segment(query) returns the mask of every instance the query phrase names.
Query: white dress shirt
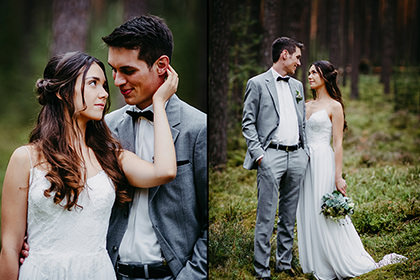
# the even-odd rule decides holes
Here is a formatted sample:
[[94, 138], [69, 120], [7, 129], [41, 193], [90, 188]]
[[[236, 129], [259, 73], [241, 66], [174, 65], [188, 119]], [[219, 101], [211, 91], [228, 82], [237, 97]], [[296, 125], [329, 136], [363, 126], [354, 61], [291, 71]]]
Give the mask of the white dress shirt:
[[[162, 260], [161, 249], [154, 231], [152, 225], [149, 215], [148, 207], [148, 200], [149, 190], [145, 188], [136, 188], [129, 216], [128, 226], [121, 243], [119, 251], [120, 261], [125, 262], [137, 262], [148, 263]], [[146, 161], [153, 162], [154, 148], [154, 127], [152, 122], [143, 117], [139, 117], [135, 125], [135, 130], [136, 134], [135, 141], [135, 148], [136, 154]], [[142, 111], [153, 110], [152, 104]]]
[[282, 76], [273, 69], [275, 68], [271, 68], [275, 83], [279, 103], [279, 107], [280, 114], [278, 127], [275, 133], [274, 140], [276, 144], [280, 144], [289, 146], [293, 145], [297, 145], [299, 142], [299, 132], [297, 115], [293, 99], [288, 82], [282, 81], [277, 81], [277, 77]]

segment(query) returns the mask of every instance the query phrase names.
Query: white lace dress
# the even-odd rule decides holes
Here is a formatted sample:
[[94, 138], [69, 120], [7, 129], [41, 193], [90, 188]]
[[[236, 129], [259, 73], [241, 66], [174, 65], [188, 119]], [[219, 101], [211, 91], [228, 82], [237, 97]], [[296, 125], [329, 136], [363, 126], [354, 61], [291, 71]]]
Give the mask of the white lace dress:
[[386, 255], [383, 260], [377, 264], [374, 260], [366, 251], [349, 217], [343, 222], [339, 223], [326, 218], [321, 213], [322, 196], [335, 190], [335, 164], [334, 153], [330, 145], [332, 129], [332, 125], [326, 110], [314, 112], [306, 123], [306, 133], [310, 154], [310, 162], [305, 175], [303, 188], [300, 189], [297, 217], [298, 244], [300, 264], [304, 273], [313, 273], [317, 279], [341, 279], [361, 275], [381, 266], [405, 260], [405, 257], [395, 254]]
[[111, 210], [115, 199], [115, 191], [112, 182], [103, 170], [87, 180], [86, 186], [79, 196], [78, 204], [84, 209], [73, 209], [69, 211], [54, 203], [52, 197], [46, 198], [43, 191], [50, 187], [49, 181], [45, 178], [46, 172], [37, 168], [31, 168], [28, 195], [27, 234], [30, 248], [29, 255], [25, 260], [19, 271], [19, 279], [29, 279], [34, 280], [55, 279], [60, 280], [69, 279], [116, 279], [114, 270], [106, 249], [106, 237]]

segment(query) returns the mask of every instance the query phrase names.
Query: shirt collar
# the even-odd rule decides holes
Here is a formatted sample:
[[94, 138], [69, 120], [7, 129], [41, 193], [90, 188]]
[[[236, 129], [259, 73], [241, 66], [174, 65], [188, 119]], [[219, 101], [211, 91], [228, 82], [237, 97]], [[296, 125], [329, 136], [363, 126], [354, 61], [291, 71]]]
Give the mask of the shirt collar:
[[274, 80], [277, 81], [277, 79], [279, 76], [283, 78], [289, 77], [288, 75], [284, 76], [284, 77], [279, 74], [272, 66], [271, 69], [271, 70]]
[[[130, 111], [138, 112], [142, 112], [149, 111], [154, 112], [153, 109], [153, 104], [150, 105], [144, 109], [142, 110], [137, 107], [138, 106], [132, 105]], [[168, 99], [165, 103], [165, 110], [167, 106], [169, 100]]]

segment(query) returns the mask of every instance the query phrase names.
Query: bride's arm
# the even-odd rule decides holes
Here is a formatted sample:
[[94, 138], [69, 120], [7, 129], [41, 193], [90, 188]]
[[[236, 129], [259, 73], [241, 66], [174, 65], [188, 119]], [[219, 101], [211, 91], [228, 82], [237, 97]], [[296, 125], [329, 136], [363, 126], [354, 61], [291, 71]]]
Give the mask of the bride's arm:
[[178, 83], [178, 77], [174, 69], [169, 66], [167, 79], [159, 88], [153, 97], [154, 123], [154, 163], [150, 163], [141, 159], [133, 153], [128, 151], [121, 152], [121, 164], [126, 177], [132, 186], [145, 188], [152, 187], [166, 183], [174, 179], [176, 175], [176, 158], [174, 145], [170, 128], [165, 109], [165, 103], [176, 91]]
[[333, 146], [335, 158], [335, 182], [337, 190], [341, 192], [344, 195], [346, 195], [346, 190], [347, 186], [345, 181], [342, 177], [342, 169], [343, 149], [342, 145], [343, 139], [344, 117], [343, 110], [341, 104], [337, 102], [332, 107], [332, 124], [333, 142]]
[[2, 194], [1, 219], [1, 231], [2, 249], [0, 255], [0, 279], [17, 279], [19, 267], [19, 254], [21, 250], [25, 235], [27, 218], [27, 200], [29, 176], [29, 161], [28, 154], [24, 147], [19, 147], [13, 154], [10, 159], [4, 179]]

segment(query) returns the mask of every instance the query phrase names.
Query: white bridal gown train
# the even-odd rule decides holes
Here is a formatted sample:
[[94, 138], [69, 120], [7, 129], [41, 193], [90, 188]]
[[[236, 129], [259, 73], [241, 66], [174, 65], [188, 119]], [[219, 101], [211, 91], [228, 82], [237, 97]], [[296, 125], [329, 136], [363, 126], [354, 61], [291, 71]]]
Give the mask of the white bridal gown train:
[[327, 219], [321, 212], [322, 196], [327, 193], [331, 193], [335, 188], [335, 168], [334, 153], [330, 145], [332, 129], [332, 125], [326, 110], [321, 110], [312, 114], [306, 123], [306, 133], [310, 154], [310, 161], [304, 179], [304, 186], [300, 189], [300, 193], [297, 216], [298, 246], [300, 263], [304, 273], [313, 273], [316, 278], [324, 280], [354, 277], [368, 272], [379, 267], [404, 260], [405, 257], [395, 254], [386, 255], [381, 262], [377, 263], [366, 251], [351, 221], [348, 217], [340, 223]]

